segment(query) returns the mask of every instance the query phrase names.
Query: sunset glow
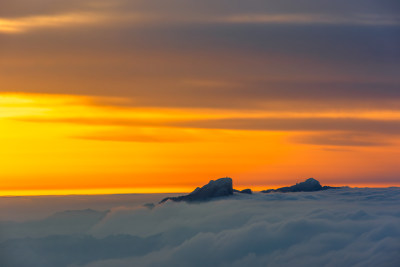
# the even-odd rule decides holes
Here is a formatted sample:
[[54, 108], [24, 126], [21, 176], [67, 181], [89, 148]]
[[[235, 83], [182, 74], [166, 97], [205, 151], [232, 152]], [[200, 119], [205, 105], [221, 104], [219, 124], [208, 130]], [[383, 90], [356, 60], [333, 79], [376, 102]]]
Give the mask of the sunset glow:
[[218, 2], [191, 1], [174, 3], [138, 1], [44, 1], [39, 4], [31, 1], [20, 0], [3, 4], [0, 13], [0, 195], [81, 194], [144, 192], [176, 192], [189, 191], [208, 180], [228, 176], [234, 178], [236, 188], [273, 188], [311, 177], [319, 178], [324, 184], [381, 187], [399, 185], [400, 157], [399, 22], [395, 9], [372, 2], [358, 8], [342, 3], [326, 7], [314, 2], [303, 5], [276, 1], [255, 1], [247, 5], [234, 3], [228, 8]]
[[[390, 144], [363, 147], [356, 142], [380, 141], [380, 137], [362, 135], [354, 137], [355, 144], [343, 149], [334, 142], [344, 141], [340, 131], [300, 130], [267, 130], [237, 129], [235, 124], [218, 127], [203, 123], [215, 120], [253, 119], [284, 118], [366, 119], [398, 122], [398, 113], [389, 111], [333, 113], [320, 112], [304, 113], [222, 110], [210, 110], [155, 108], [136, 108], [118, 105], [125, 99], [110, 99], [99, 97], [64, 95], [3, 93], [0, 98], [1, 106], [1, 127], [2, 195], [75, 194], [83, 193], [92, 194], [142, 192], [187, 192], [208, 177], [236, 176], [236, 188], [244, 188], [251, 184], [255, 190], [268, 186], [272, 188], [283, 185], [291, 180], [309, 176], [322, 177], [331, 184], [345, 183], [355, 186], [385, 186], [395, 184], [389, 180], [376, 181], [373, 177], [384, 172], [388, 176], [397, 169], [398, 141], [397, 137], [385, 138]], [[333, 144], [318, 144], [318, 138], [325, 138]], [[313, 145], [312, 138], [316, 140]]]
[[0, 267], [131, 267], [180, 266], [191, 267], [366, 266], [398, 267], [400, 259], [400, 0], [394, 0], [141, 0], [0, 0]]

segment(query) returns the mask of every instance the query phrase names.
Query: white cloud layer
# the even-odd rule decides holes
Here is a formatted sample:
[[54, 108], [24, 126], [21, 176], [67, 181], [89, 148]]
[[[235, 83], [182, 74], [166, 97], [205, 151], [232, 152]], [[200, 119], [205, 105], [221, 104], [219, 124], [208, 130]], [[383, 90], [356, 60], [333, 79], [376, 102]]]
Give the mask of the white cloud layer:
[[[306, 193], [237, 195], [233, 197], [200, 204], [173, 203], [169, 202], [151, 209], [140, 207], [114, 207], [106, 215], [92, 211], [61, 213], [52, 217], [53, 221], [48, 219], [36, 222], [53, 234], [34, 238], [25, 238], [29, 235], [29, 222], [25, 223], [25, 235], [17, 239], [9, 237], [0, 244], [2, 266], [80, 266], [94, 267], [105, 266], [399, 266], [400, 260], [400, 188], [387, 188], [385, 189], [345, 189]], [[54, 217], [61, 218], [65, 229], [59, 230], [59, 236], [50, 231], [54, 228]], [[85, 222], [85, 227], [74, 227], [78, 214], [81, 218], [80, 223]], [[12, 227], [10, 223], [2, 226], [3, 234]]]

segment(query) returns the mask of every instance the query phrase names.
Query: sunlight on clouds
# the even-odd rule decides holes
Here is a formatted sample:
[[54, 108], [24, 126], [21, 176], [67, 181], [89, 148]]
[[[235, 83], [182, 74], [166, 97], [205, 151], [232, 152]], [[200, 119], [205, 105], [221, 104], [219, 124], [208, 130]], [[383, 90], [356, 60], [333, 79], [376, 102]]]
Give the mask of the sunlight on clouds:
[[4, 19], [6, 18], [0, 18], [0, 33], [21, 33], [31, 29], [44, 28], [61, 27], [74, 26], [78, 26], [88, 24], [94, 24], [104, 20], [107, 18], [103, 15], [91, 13], [69, 13], [67, 14], [45, 15], [14, 18]]
[[41, 107], [36, 106], [32, 107], [34, 100], [30, 98], [26, 98], [11, 94], [7, 95], [8, 94], [0, 94], [0, 118], [4, 118], [17, 116], [35, 115], [42, 114], [49, 109]]
[[[129, 120], [142, 119], [145, 121], [155, 120], [161, 122], [213, 119], [246, 118], [346, 118], [390, 120], [400, 120], [400, 111], [392, 110], [350, 110], [312, 112], [298, 110], [296, 111], [273, 111], [239, 110], [220, 109], [170, 108], [133, 107], [133, 103], [129, 98], [117, 97], [81, 96], [76, 95], [44, 94], [14, 93], [0, 93], [0, 107], [2, 111], [0, 117], [16, 117], [16, 120], [36, 122], [90, 124], [97, 124], [101, 125], [114, 124], [118, 125], [131, 124]], [[281, 103], [282, 106], [289, 104]]]
[[[129, 126], [93, 124], [87, 123], [63, 123], [61, 118], [70, 117], [84, 117], [100, 120], [108, 118], [128, 117], [159, 121], [198, 118], [203, 115], [181, 110], [181, 118], [177, 110], [133, 109], [114, 106], [100, 105], [95, 103], [106, 101], [102, 98], [78, 96], [24, 94], [17, 95], [2, 94], [3, 117], [0, 121], [1, 134], [0, 143], [2, 147], [0, 158], [2, 162], [2, 194], [14, 194], [18, 191], [47, 190], [48, 193], [61, 189], [115, 188], [116, 192], [120, 192], [120, 188], [155, 188], [163, 187], [167, 191], [175, 191], [188, 183], [182, 172], [191, 172], [194, 180], [216, 173], [220, 175], [231, 167], [232, 162], [251, 152], [245, 150], [253, 147], [251, 154], [255, 157], [268, 158], [265, 150], [257, 144], [264, 139], [263, 143], [270, 144], [269, 153], [274, 152], [274, 158], [279, 158], [280, 151], [272, 144], [281, 138], [275, 134], [253, 134], [243, 131], [189, 129], [158, 127], [151, 128], [133, 124]], [[243, 171], [255, 165], [252, 157], [246, 157], [233, 169]], [[44, 121], [21, 121], [17, 119], [24, 116], [35, 117]], [[175, 176], [175, 181], [170, 180], [170, 176]], [[218, 149], [209, 155], [211, 149]], [[110, 182], [110, 177], [118, 177]], [[56, 123], [59, 118], [61, 123]], [[271, 162], [276, 160], [271, 158]]]
[[259, 14], [255, 13], [245, 14], [234, 14], [226, 16], [199, 15], [195, 14], [190, 16], [183, 14], [168, 14], [158, 13], [154, 14], [146, 13], [124, 12], [116, 13], [112, 11], [104, 10], [100, 12], [83, 11], [75, 13], [65, 13], [49, 15], [40, 15], [10, 18], [0, 18], [0, 33], [11, 34], [21, 33], [34, 29], [64, 27], [73, 27], [85, 25], [92, 25], [102, 23], [116, 23], [122, 25], [136, 23], [154, 24], [169, 23], [213, 23], [260, 23], [283, 24], [338, 24], [361, 25], [399, 25], [400, 18], [395, 16], [382, 16], [371, 14], [361, 14], [353, 16], [342, 16], [322, 14]]
[[15, 93], [0, 93], [0, 117], [6, 118], [10, 118], [23, 116], [40, 117], [45, 117], [56, 110], [63, 110], [62, 106], [63, 107], [76, 107], [80, 105], [86, 105], [90, 102], [92, 98], [82, 96], [60, 95], [39, 94]]

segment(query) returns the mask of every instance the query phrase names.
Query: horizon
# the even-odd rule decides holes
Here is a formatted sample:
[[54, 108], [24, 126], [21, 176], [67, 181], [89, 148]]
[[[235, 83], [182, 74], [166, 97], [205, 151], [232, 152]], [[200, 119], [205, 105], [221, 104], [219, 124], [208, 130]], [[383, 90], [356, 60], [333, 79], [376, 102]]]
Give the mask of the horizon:
[[[197, 185], [197, 186], [189, 188], [190, 187], [169, 189], [171, 191], [165, 191], [166, 188], [103, 188], [97, 189], [93, 188], [89, 189], [80, 189], [46, 190], [35, 190], [31, 191], [27, 190], [9, 191], [0, 191], [0, 197], [8, 197], [53, 196], [75, 196], [116, 195], [129, 195], [134, 194], [138, 195], [151, 194], [186, 194], [192, 192], [197, 187], [202, 185]], [[381, 184], [344, 185], [342, 184], [329, 184], [329, 186], [359, 189], [368, 188], [372, 189], [387, 188], [396, 188], [400, 187], [399, 185], [385, 185]], [[280, 187], [289, 186], [294, 184], [279, 184], [281, 185], [265, 186], [234, 186], [234, 189], [241, 190], [250, 188], [254, 193], [259, 193], [264, 190], [271, 189], [276, 189]], [[323, 186], [328, 184], [322, 184]]]

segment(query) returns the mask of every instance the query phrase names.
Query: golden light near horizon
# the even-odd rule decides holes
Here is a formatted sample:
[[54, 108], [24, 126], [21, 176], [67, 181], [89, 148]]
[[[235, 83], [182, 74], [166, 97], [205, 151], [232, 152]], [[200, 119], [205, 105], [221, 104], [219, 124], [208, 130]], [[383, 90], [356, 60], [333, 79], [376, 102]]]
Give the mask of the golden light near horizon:
[[[237, 188], [243, 188], [250, 185], [261, 190], [263, 186], [277, 187], [296, 177], [312, 174], [332, 176], [338, 171], [330, 167], [338, 163], [347, 172], [357, 176], [358, 170], [353, 166], [362, 166], [367, 161], [372, 172], [375, 164], [371, 156], [380, 151], [375, 148], [359, 148], [352, 151], [329, 150], [324, 146], [293, 143], [293, 137], [313, 134], [306, 131], [275, 131], [236, 129], [216, 129], [184, 124], [190, 122], [237, 118], [299, 117], [299, 114], [282, 113], [244, 112], [216, 110], [136, 108], [109, 104], [124, 103], [124, 99], [69, 95], [27, 94], [4, 93], [0, 95], [1, 111], [0, 121], [1, 137], [2, 184], [1, 195], [98, 193], [157, 192], [177, 192], [188, 191], [207, 177], [232, 176], [238, 177]], [[312, 113], [307, 115], [331, 117], [350, 117], [351, 113], [334, 115], [333, 113], [321, 114]], [[353, 113], [355, 117], [378, 117], [376, 112], [367, 112], [363, 114]], [[387, 113], [389, 120], [396, 118], [397, 114]], [[362, 185], [372, 184], [372, 181], [355, 183]], [[396, 152], [396, 148], [391, 152], [385, 151], [386, 156]], [[362, 151], [364, 157], [357, 156]], [[392, 163], [388, 159], [389, 168]]]
[[[91, 105], [86, 97], [39, 95], [5, 95], [1, 96], [3, 107], [1, 126], [3, 130], [1, 138], [3, 147], [2, 159], [3, 163], [3, 188], [10, 189], [16, 188], [27, 189], [31, 187], [41, 189], [50, 187], [53, 191], [59, 187], [63, 192], [63, 185], [75, 189], [74, 183], [68, 184], [75, 179], [81, 180], [83, 176], [90, 174], [86, 185], [83, 180], [76, 190], [81, 186], [85, 188], [90, 187], [94, 181], [101, 187], [119, 187], [118, 180], [110, 183], [108, 180], [110, 176], [144, 175], [153, 166], [157, 166], [156, 174], [174, 168], [173, 159], [168, 159], [169, 154], [176, 158], [178, 153], [183, 153], [187, 144], [197, 147], [199, 142], [203, 147], [204, 142], [214, 142], [223, 137], [238, 138], [229, 131], [217, 131], [213, 133], [198, 129], [182, 129], [163, 125], [163, 121], [180, 120], [201, 117], [201, 114], [192, 113], [181, 111], [180, 117], [176, 110], [156, 111], [114, 108]], [[179, 164], [192, 165], [193, 155], [189, 159], [179, 158]], [[119, 125], [120, 121], [127, 118], [133, 121], [127, 125]], [[141, 125], [144, 121], [154, 120], [155, 126]], [[88, 121], [79, 122], [80, 115], [84, 113]], [[204, 153], [204, 149], [197, 149], [188, 154]], [[127, 182], [123, 181], [123, 186], [136, 185], [134, 181]], [[139, 184], [139, 187], [149, 187], [147, 183]], [[95, 169], [102, 165], [106, 166], [100, 170]], [[110, 153], [110, 157], [98, 153]], [[159, 182], [155, 180], [151, 186], [155, 186]], [[37, 181], [38, 176], [42, 177], [42, 182]], [[76, 154], [83, 154], [78, 158], [74, 158]], [[53, 176], [56, 181], [49, 184]], [[155, 153], [160, 155], [157, 157], [151, 156]], [[164, 181], [159, 184], [169, 185]], [[107, 118], [115, 119], [107, 122]], [[100, 124], [98, 118], [103, 119]], [[80, 176], [75, 178], [71, 177], [76, 175]], [[141, 118], [141, 122], [136, 121]], [[206, 118], [207, 114], [202, 115]], [[91, 118], [94, 122], [90, 123]]]
[[399, 45], [398, 31], [399, 21], [393, 10], [377, 3], [365, 5], [359, 10], [341, 3], [331, 3], [328, 8], [311, 3], [286, 5], [277, 1], [258, 1], [246, 4], [232, 3], [228, 10], [221, 3], [196, 1], [174, 3], [141, 1], [106, 0], [72, 1], [35, 1], [17, 0], [3, 3], [0, 13], [0, 159], [0, 194], [42, 194], [187, 191], [211, 179], [232, 176], [237, 188], [259, 188], [283, 186], [311, 176], [329, 185], [379, 186], [398, 185], [400, 140]]

